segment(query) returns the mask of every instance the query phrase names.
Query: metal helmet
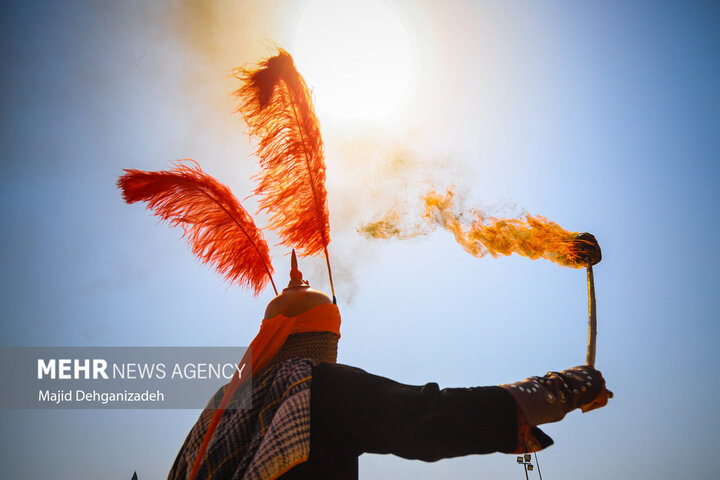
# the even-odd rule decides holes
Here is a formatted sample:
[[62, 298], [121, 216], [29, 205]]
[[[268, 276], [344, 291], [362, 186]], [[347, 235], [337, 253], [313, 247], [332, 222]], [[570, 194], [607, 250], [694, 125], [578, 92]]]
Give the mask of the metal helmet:
[[[298, 316], [316, 306], [333, 303], [328, 295], [310, 287], [308, 282], [302, 278], [302, 274], [297, 267], [297, 259], [293, 249], [291, 263], [290, 282], [286, 288], [268, 304], [265, 313], [265, 320], [281, 315], [288, 317]], [[308, 358], [316, 362], [323, 362], [336, 363], [339, 336], [329, 332], [319, 332], [296, 333], [288, 336], [280, 351], [274, 357], [270, 366], [290, 358]]]
[[293, 317], [305, 312], [318, 305], [333, 303], [330, 297], [326, 294], [310, 287], [308, 282], [303, 279], [302, 272], [298, 269], [296, 253], [292, 250], [290, 280], [287, 287], [269, 303], [266, 309], [264, 317], [266, 319], [272, 318], [278, 315], [283, 315], [289, 317]]

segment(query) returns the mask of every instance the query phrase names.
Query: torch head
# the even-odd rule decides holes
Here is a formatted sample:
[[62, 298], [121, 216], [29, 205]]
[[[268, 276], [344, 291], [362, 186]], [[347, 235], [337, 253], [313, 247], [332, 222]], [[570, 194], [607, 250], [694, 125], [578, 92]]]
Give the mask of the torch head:
[[602, 258], [602, 254], [601, 249], [594, 235], [584, 232], [577, 235], [572, 242], [572, 247], [573, 253], [579, 257], [583, 263], [589, 262], [594, 265], [600, 262]]

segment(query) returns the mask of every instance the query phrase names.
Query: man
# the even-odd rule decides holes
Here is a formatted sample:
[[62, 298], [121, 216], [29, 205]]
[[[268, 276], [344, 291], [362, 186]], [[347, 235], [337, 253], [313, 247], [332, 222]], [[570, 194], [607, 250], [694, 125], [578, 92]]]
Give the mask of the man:
[[[507, 385], [471, 388], [440, 389], [435, 382], [420, 386], [404, 385], [353, 367], [336, 364], [340, 319], [339, 311], [327, 295], [310, 287], [299, 272], [294, 255], [289, 286], [268, 305], [261, 330], [253, 343], [262, 346], [253, 352], [252, 408], [225, 410], [197, 466], [196, 478], [264, 480], [327, 479], [358, 479], [358, 456], [364, 453], [394, 454], [404, 458], [431, 461], [463, 455], [498, 452], [517, 453], [537, 451], [552, 444], [552, 440], [539, 429], [537, 425], [561, 420], [567, 412], [577, 408], [587, 411], [606, 405], [608, 395], [602, 375], [591, 367], [583, 366]], [[216, 409], [225, 393], [227, 385], [213, 397], [186, 439], [169, 474], [169, 479], [186, 479], [192, 470]]]

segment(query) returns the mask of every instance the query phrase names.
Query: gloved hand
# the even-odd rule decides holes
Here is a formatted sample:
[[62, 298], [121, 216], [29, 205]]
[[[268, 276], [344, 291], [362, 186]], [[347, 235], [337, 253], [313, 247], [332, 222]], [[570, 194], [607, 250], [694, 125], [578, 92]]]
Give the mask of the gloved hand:
[[535, 426], [542, 424], [560, 421], [570, 411], [580, 407], [585, 412], [604, 406], [612, 395], [605, 387], [605, 381], [600, 372], [589, 366], [583, 365], [559, 372], [550, 372], [543, 377], [532, 377], [520, 382], [500, 386], [508, 391], [513, 397], [525, 416], [529, 424]]

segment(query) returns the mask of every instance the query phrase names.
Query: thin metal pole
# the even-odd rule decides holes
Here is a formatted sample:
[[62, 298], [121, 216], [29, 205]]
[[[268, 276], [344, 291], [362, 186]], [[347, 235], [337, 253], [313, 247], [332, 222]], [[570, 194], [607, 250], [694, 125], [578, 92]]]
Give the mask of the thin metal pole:
[[596, 303], [593, 272], [591, 260], [588, 260], [587, 265], [588, 300], [589, 316], [589, 331], [587, 352], [586, 359], [586, 366], [594, 367], [595, 363], [596, 351], [597, 322], [596, 311]]
[[527, 464], [523, 463], [526, 479], [527, 480], [529, 480], [527, 468]]
[[542, 475], [541, 473], [539, 464], [536, 452], [534, 452], [535, 459], [536, 465], [537, 463], [537, 468], [540, 480], [542, 480]]

